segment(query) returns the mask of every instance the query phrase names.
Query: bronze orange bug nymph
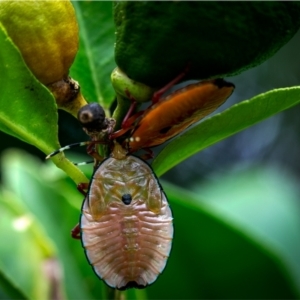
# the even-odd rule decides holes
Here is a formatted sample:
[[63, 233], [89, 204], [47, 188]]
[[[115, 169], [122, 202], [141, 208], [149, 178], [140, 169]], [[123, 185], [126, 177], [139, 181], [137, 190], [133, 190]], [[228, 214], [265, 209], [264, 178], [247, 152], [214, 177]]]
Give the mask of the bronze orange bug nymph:
[[[113, 140], [111, 147], [111, 156], [103, 160], [97, 165], [89, 184], [80, 184], [80, 190], [88, 189], [83, 204], [79, 225], [75, 227], [72, 233], [73, 237], [81, 239], [88, 260], [97, 275], [111, 287], [119, 289], [134, 288], [143, 288], [155, 281], [157, 277], [164, 269], [172, 246], [173, 231], [172, 214], [166, 196], [152, 170], [142, 159], [128, 154], [126, 149]], [[114, 124], [110, 120], [105, 120], [101, 117], [99, 122], [105, 122], [104, 126], [98, 124], [91, 117], [91, 122], [83, 124], [86, 132], [92, 137], [92, 141], [80, 143], [80, 145], [93, 145], [99, 142], [96, 138], [97, 130], [104, 142], [108, 141], [103, 130], [110, 131], [105, 124]], [[92, 110], [100, 110], [96, 104], [88, 104], [79, 113], [79, 120], [88, 119], [95, 114]], [[71, 147], [65, 147], [52, 153], [48, 157], [52, 156]], [[88, 114], [89, 118], [82, 118], [82, 113]], [[96, 160], [99, 160], [99, 155], [96, 155]]]
[[154, 282], [164, 268], [171, 249], [173, 233], [172, 216], [166, 197], [150, 167], [143, 160], [131, 155], [127, 156], [127, 151], [118, 144], [115, 143], [111, 156], [102, 162], [95, 171], [90, 183], [88, 192], [82, 207], [82, 212], [80, 223], [82, 243], [89, 261], [97, 275], [106, 282], [109, 286], [121, 289], [132, 287], [144, 287]]

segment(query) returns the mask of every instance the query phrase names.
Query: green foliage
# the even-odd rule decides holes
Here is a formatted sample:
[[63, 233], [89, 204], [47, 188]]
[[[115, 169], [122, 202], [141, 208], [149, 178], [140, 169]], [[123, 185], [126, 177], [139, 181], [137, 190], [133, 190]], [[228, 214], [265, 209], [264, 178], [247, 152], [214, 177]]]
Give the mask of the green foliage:
[[257, 123], [271, 116], [295, 105], [300, 102], [300, 87], [294, 87], [292, 88], [278, 89], [267, 92], [254, 97], [250, 100], [246, 100], [231, 107], [223, 112], [205, 120], [172, 141], [165, 147], [155, 159], [152, 164], [154, 169], [159, 176], [185, 159], [202, 150], [232, 135]]
[[75, 8], [80, 30], [79, 35], [80, 40], [79, 51], [71, 70], [71, 75], [74, 79], [79, 81], [81, 87], [84, 92], [85, 96], [89, 102], [93, 102], [97, 101], [101, 105], [107, 110], [109, 109], [114, 97], [114, 95], [110, 80], [110, 74], [115, 66], [113, 51], [114, 43], [114, 28], [112, 12], [112, 3], [109, 1], [99, 1], [94, 2], [86, 1], [74, 1], [73, 4]]
[[[91, 167], [87, 177], [61, 154], [52, 160], [66, 173], [62, 172], [49, 163], [45, 165], [23, 152], [11, 151], [3, 155], [1, 162], [3, 182], [0, 197], [0, 236], [2, 241], [0, 247], [0, 299], [51, 299], [55, 298], [82, 299], [108, 299], [115, 298], [142, 299], [273, 298], [284, 298], [295, 299], [300, 297], [300, 266], [298, 257], [300, 241], [295, 228], [299, 228], [300, 216], [295, 200], [299, 195], [290, 177], [275, 170], [256, 169], [249, 173], [232, 174], [232, 178], [219, 178], [218, 182], [195, 188], [195, 193], [162, 182], [174, 213], [175, 234], [173, 248], [166, 270], [153, 285], [144, 290], [131, 290], [124, 292], [114, 292], [96, 277], [88, 263], [79, 241], [71, 239], [70, 231], [78, 222], [83, 198], [77, 191], [74, 183], [85, 182], [91, 175]], [[0, 29], [0, 129], [5, 132], [35, 146], [47, 154], [59, 147], [57, 135], [57, 112], [53, 97], [32, 75], [24, 63], [18, 51], [4, 32]], [[297, 104], [300, 100], [300, 87], [274, 90], [245, 101], [199, 124], [171, 142], [154, 160], [153, 165], [159, 176], [191, 155], [239, 131]], [[80, 29], [80, 50], [71, 71], [72, 77], [80, 82], [83, 93], [89, 101], [99, 101], [108, 111], [115, 96], [110, 83], [110, 75], [115, 65], [113, 58], [113, 28], [111, 2], [74, 2]], [[119, 57], [123, 44], [117, 44], [116, 56]], [[279, 35], [278, 48], [286, 39]], [[154, 76], [150, 69], [145, 68], [149, 77]], [[74, 161], [85, 160], [75, 157]]]
[[[299, 196], [287, 173], [282, 175], [275, 170], [264, 171], [258, 169], [249, 174], [233, 174], [231, 178], [217, 180], [220, 183], [198, 187], [201, 192], [195, 194], [166, 183], [162, 182], [174, 214], [175, 230], [174, 244], [167, 267], [156, 283], [145, 290], [128, 290], [128, 299], [147, 299], [161, 299], [254, 298], [296, 299], [300, 297], [299, 281], [300, 269], [298, 255], [300, 241], [297, 231], [300, 221], [299, 209], [295, 202]], [[71, 182], [51, 164], [44, 166], [23, 152], [11, 152], [2, 157], [4, 188], [10, 196], [1, 197], [1, 209], [7, 221], [1, 223], [1, 237], [12, 236], [14, 241], [0, 247], [0, 257], [6, 264], [4, 270], [12, 278], [11, 282], [27, 293], [31, 299], [39, 299], [28, 286], [33, 276], [28, 276], [29, 272], [40, 272], [34, 281], [35, 290], [51, 284], [50, 280], [40, 269], [50, 258], [58, 263], [54, 266], [54, 274], [62, 272], [62, 280], [59, 280], [56, 287], [70, 299], [107, 299], [106, 286], [95, 275], [87, 262], [80, 242], [70, 237], [70, 230], [78, 222], [82, 197], [76, 190]], [[31, 220], [30, 226], [19, 232], [13, 224], [26, 218]], [[225, 194], [232, 199], [230, 208], [226, 208]], [[14, 211], [14, 207], [20, 207], [17, 216], [7, 211]], [[211, 204], [201, 198], [215, 199]]]
[[[1, 220], [1, 228], [3, 231], [0, 237], [5, 241], [10, 241], [2, 243], [0, 251], [1, 261], [1, 269], [5, 276], [10, 277], [10, 285], [18, 286], [22, 292], [32, 298], [40, 298], [49, 293], [50, 287], [50, 283], [47, 279], [47, 274], [42, 272], [42, 268], [46, 266], [47, 262], [56, 254], [52, 242], [41, 228], [41, 226], [28, 210], [22, 201], [21, 201], [13, 194], [7, 190], [3, 190], [0, 196]], [[16, 297], [15, 293], [11, 293], [9, 297]]]
[[[0, 64], [1, 80], [0, 91], [1, 95], [0, 108], [0, 129], [5, 132], [38, 147], [41, 151], [48, 152], [55, 149], [59, 146], [57, 138], [57, 112], [53, 96], [50, 93], [31, 73], [24, 62], [19, 52], [10, 39], [6, 36], [5, 29], [0, 25], [0, 43], [1, 47], [0, 56]], [[37, 114], [32, 112], [37, 112], [37, 107], [39, 110]], [[47, 140], [45, 140], [44, 136], [47, 136]]]
[[4, 275], [5, 272], [0, 271], [0, 299], [28, 299], [21, 291], [14, 286], [11, 279], [8, 279], [6, 275]]
[[[7, 36], [0, 23], [0, 43], [1, 47], [0, 56], [0, 71], [2, 75], [0, 87], [0, 128], [1, 130], [37, 147], [47, 155], [61, 146], [58, 144], [57, 109], [54, 99], [50, 92], [35, 78], [25, 64], [18, 50]], [[56, 164], [70, 174], [71, 178], [76, 182], [80, 182], [87, 181], [81, 172], [61, 154], [60, 156], [53, 159]]]

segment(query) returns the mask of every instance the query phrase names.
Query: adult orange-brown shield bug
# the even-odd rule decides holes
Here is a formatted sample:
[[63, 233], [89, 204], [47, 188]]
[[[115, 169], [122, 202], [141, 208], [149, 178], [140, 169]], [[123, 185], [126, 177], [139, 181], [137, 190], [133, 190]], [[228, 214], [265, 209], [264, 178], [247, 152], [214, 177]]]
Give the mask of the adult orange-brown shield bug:
[[123, 128], [112, 135], [113, 139], [121, 136], [130, 131], [127, 141], [130, 153], [134, 153], [140, 149], [153, 147], [161, 144], [183, 131], [188, 127], [211, 113], [227, 100], [234, 90], [234, 85], [221, 79], [205, 81], [187, 86], [174, 92], [167, 96], [162, 98], [155, 102], [141, 114], [139, 113], [128, 118]]

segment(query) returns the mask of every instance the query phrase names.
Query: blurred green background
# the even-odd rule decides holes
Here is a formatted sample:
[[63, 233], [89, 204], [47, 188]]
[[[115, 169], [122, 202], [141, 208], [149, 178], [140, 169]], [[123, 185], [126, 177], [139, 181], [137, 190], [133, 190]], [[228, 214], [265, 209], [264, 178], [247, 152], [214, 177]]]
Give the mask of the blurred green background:
[[[171, 170], [161, 177], [161, 183], [169, 198], [174, 216], [175, 233], [173, 247], [167, 267], [155, 284], [145, 290], [127, 292], [127, 299], [250, 299], [295, 299], [300, 298], [300, 197], [299, 183], [300, 172], [299, 149], [300, 107], [296, 106], [213, 146], [195, 155]], [[80, 242], [70, 238], [70, 231], [78, 221], [82, 199], [73, 182], [50, 162], [45, 163], [43, 154], [33, 147], [0, 131], [1, 173], [0, 216], [0, 299], [24, 297], [34, 299], [106, 299], [104, 285], [94, 274], [86, 259]], [[299, 57], [300, 41], [300, 31], [270, 59], [261, 65], [236, 76], [226, 79], [236, 85], [236, 91], [218, 111], [222, 111], [236, 103], [275, 88], [299, 85], [300, 79]], [[61, 111], [59, 115], [59, 138], [62, 145], [86, 140], [86, 136], [75, 119]], [[88, 159], [84, 148], [67, 155], [74, 161], [84, 161]], [[82, 169], [90, 177], [91, 167], [87, 166]], [[159, 153], [159, 147], [154, 150]]]

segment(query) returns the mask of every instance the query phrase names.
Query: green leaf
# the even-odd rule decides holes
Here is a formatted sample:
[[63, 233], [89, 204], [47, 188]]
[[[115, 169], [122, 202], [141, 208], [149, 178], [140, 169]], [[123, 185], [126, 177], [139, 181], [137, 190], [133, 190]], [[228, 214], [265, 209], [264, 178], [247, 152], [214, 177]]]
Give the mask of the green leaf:
[[[52, 241], [52, 242], [59, 251], [56, 253], [63, 266], [64, 271], [63, 276], [59, 281], [66, 291], [67, 295], [69, 299], [90, 299], [92, 298], [87, 288], [90, 284], [91, 279], [94, 275], [86, 260], [80, 241], [72, 239], [70, 234], [71, 230], [79, 220], [80, 209], [83, 196], [78, 192], [73, 182], [60, 182], [61, 177], [65, 180], [66, 176], [52, 164], [44, 166], [37, 160], [24, 152], [16, 151], [10, 151], [2, 158], [3, 174], [3, 180], [6, 188], [18, 196], [31, 214], [42, 224], [46, 237]], [[23, 277], [15, 277], [19, 282]], [[102, 293], [98, 286], [98, 296]], [[46, 297], [35, 297], [35, 299], [43, 299]], [[34, 263], [31, 268], [37, 268]], [[11, 251], [10, 255], [15, 252]], [[86, 273], [90, 270], [90, 274]], [[28, 278], [33, 282], [32, 278]]]
[[194, 154], [242, 130], [286, 109], [292, 107], [300, 102], [300, 87], [292, 87], [273, 90], [259, 95], [235, 105], [224, 111], [200, 123], [176, 138], [165, 147], [153, 161], [152, 166], [158, 177], [173, 167]]
[[147, 289], [128, 289], [130, 290], [126, 290], [126, 294], [125, 299], [136, 300], [147, 300]]
[[23, 299], [30, 299], [22, 293], [5, 274], [2, 270], [1, 266], [0, 269], [0, 299], [18, 299], [16, 300]]
[[48, 90], [39, 82], [35, 78], [31, 73], [25, 64], [19, 52], [8, 37], [0, 23], [0, 71], [1, 75], [0, 90], [0, 129], [5, 132], [35, 146], [45, 153], [48, 153], [60, 147], [57, 138], [57, 110], [54, 99]]
[[290, 172], [284, 168], [273, 167], [253, 166], [246, 168], [239, 166], [240, 171], [228, 170], [226, 176], [224, 173], [214, 177], [213, 182], [206, 182], [194, 186], [195, 192], [200, 195], [198, 200], [211, 206], [233, 222], [237, 224], [241, 229], [249, 231], [259, 239], [273, 247], [282, 258], [281, 259], [287, 266], [300, 292], [300, 238], [298, 228], [300, 228], [300, 215], [299, 198], [300, 194], [297, 182]]
[[132, 79], [154, 87], [161, 87], [167, 83], [184, 70], [187, 65], [191, 66], [188, 78], [193, 79], [221, 78], [231, 76], [262, 63], [271, 56], [291, 38], [298, 31], [300, 24], [300, 2], [265, 1], [267, 2], [222, 1], [116, 1], [114, 5], [114, 16], [116, 27], [116, 41], [115, 56], [117, 65]]
[[[2, 242], [0, 248], [0, 252], [1, 262], [0, 267], [2, 271], [23, 293], [33, 299], [43, 299], [46, 295], [50, 295], [49, 293], [51, 286], [51, 278], [44, 267], [55, 260], [56, 249], [51, 242], [45, 235], [41, 225], [28, 210], [16, 195], [3, 189], [0, 198], [1, 226], [0, 224]], [[61, 286], [57, 285], [59, 291]]]
[[[273, 243], [258, 234], [249, 224], [240, 222], [233, 216], [215, 206], [204, 203], [199, 195], [175, 187], [163, 182], [164, 189], [168, 196], [174, 217], [175, 234], [173, 242], [173, 248], [166, 269], [159, 277], [155, 283], [145, 290], [140, 291], [130, 290], [125, 293], [129, 299], [146, 299], [145, 293], [149, 295], [149, 299], [190, 299], [225, 298], [229, 299], [256, 298], [273, 299], [296, 298], [300, 295], [293, 283], [294, 278], [286, 255], [288, 251], [283, 252]], [[65, 287], [68, 299], [109, 299], [105, 293], [106, 288], [103, 282], [99, 280], [88, 263], [84, 254], [84, 250], [79, 242], [70, 238], [70, 231], [79, 219], [79, 211], [83, 196], [77, 192], [74, 184], [66, 180], [66, 176], [52, 165], [42, 167], [39, 163], [24, 153], [10, 152], [2, 160], [4, 185], [16, 194], [23, 202], [34, 217], [43, 225], [47, 238], [50, 238], [59, 250], [57, 254], [64, 267], [64, 280], [61, 284]], [[271, 210], [268, 218], [273, 217], [273, 233], [279, 229], [290, 228], [297, 224], [291, 223], [291, 214], [285, 214], [288, 201], [284, 200], [286, 195], [291, 195], [292, 191], [284, 187], [280, 197], [281, 205], [273, 216], [275, 209]], [[271, 188], [275, 186], [282, 190], [281, 182], [285, 186], [284, 180], [273, 182], [267, 181], [265, 188]], [[13, 257], [18, 256], [17, 247], [9, 253]], [[290, 240], [285, 239], [288, 248], [292, 250], [293, 244]], [[221, 189], [221, 191], [229, 198], [231, 194]], [[236, 195], [243, 192], [242, 188], [236, 191]], [[271, 201], [270, 208], [275, 205], [275, 201]], [[8, 228], [3, 228], [0, 232], [6, 232]], [[20, 282], [20, 277], [16, 277], [16, 283]], [[297, 248], [293, 250], [293, 255], [297, 253]], [[261, 207], [252, 210], [259, 212]], [[262, 181], [257, 177], [257, 184]], [[294, 234], [298, 233], [295, 227]], [[285, 179], [291, 183], [290, 178]], [[250, 185], [254, 180], [249, 180]], [[12, 202], [7, 198], [7, 203]], [[244, 190], [246, 197], [248, 192]], [[297, 213], [295, 209], [294, 218]], [[269, 199], [273, 197], [271, 193]]]
[[112, 2], [108, 1], [101, 2], [85, 1], [73, 1], [80, 30], [80, 47], [74, 63], [71, 69], [71, 75], [74, 79], [79, 81], [83, 93], [89, 102], [99, 102], [107, 111], [114, 97], [114, 92], [110, 80], [110, 75], [115, 66], [113, 48], [114, 50], [114, 27], [112, 13]]
[[[58, 122], [57, 108], [53, 97], [47, 89], [39, 82], [35, 78], [31, 73], [25, 64], [19, 52], [8, 37], [0, 23], [0, 71], [1, 75], [0, 90], [0, 130], [1, 130], [22, 140], [37, 147], [47, 155], [60, 147], [58, 140], [58, 131], [57, 120]], [[53, 159], [57, 166], [66, 171], [75, 182], [81, 182], [86, 180], [81, 171], [61, 155], [59, 155]]]
[[[166, 268], [155, 283], [146, 290], [150, 299], [298, 299], [300, 295], [295, 285], [295, 281], [282, 253], [275, 247], [263, 238], [259, 237], [250, 227], [243, 226], [213, 206], [199, 201], [200, 195], [195, 194], [166, 183], [161, 182], [168, 197], [173, 212], [174, 222], [174, 235], [172, 251]], [[277, 216], [272, 217], [278, 221]], [[284, 218], [283, 222], [288, 221]]]

